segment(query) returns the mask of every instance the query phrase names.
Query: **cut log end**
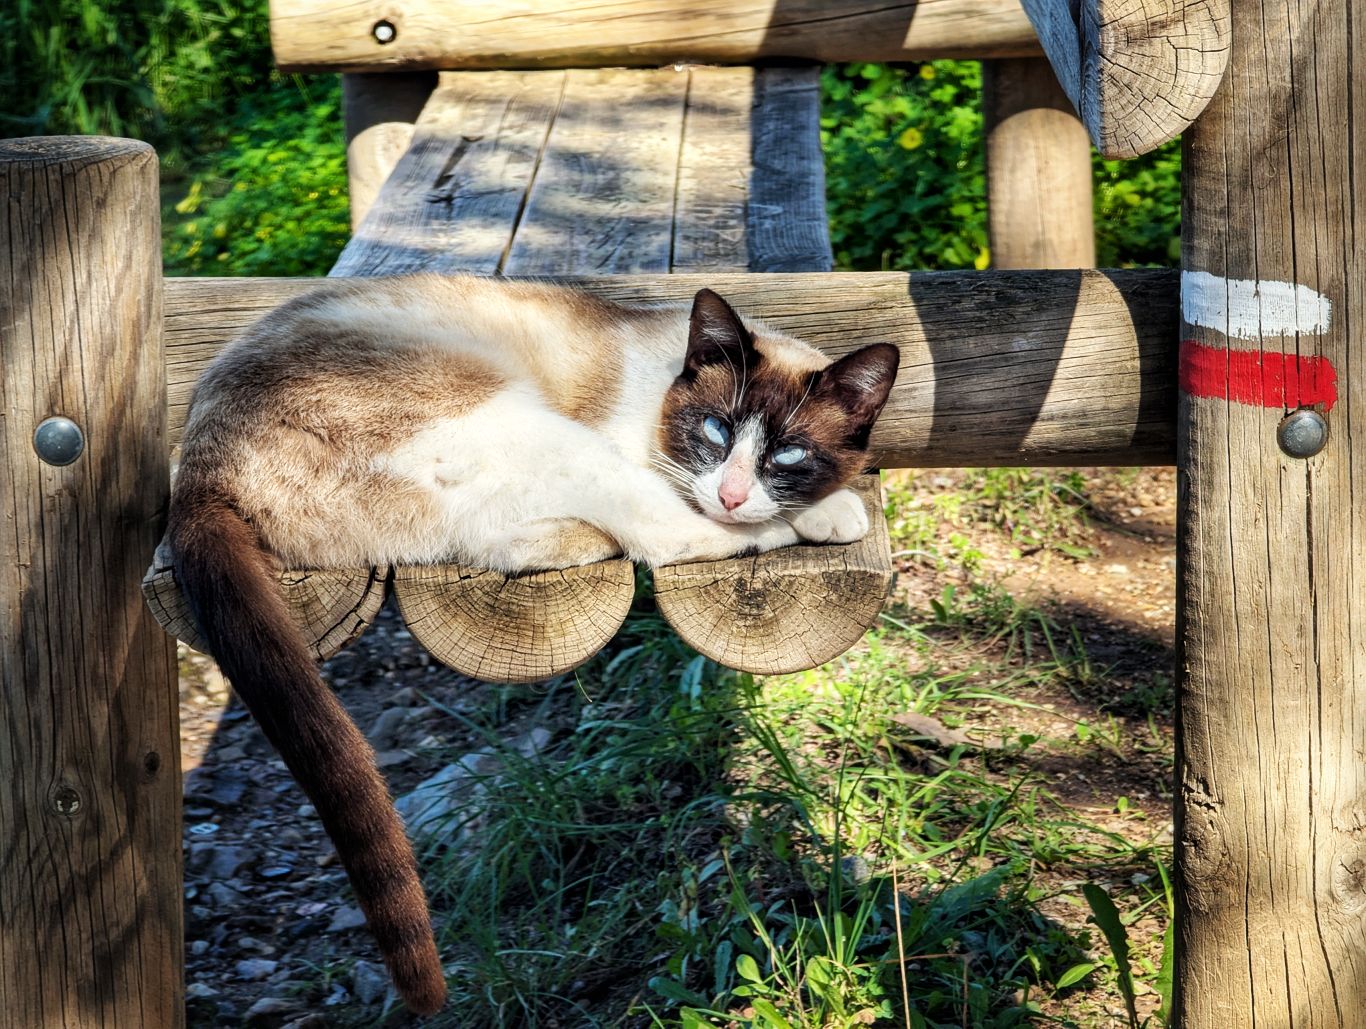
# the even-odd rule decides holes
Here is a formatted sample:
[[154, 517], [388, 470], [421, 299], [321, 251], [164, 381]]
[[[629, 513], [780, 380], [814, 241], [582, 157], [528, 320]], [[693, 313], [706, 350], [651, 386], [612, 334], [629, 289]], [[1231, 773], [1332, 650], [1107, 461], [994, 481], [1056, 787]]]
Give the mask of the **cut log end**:
[[856, 484], [868, 510], [871, 528], [864, 540], [848, 545], [791, 547], [750, 558], [685, 564], [656, 569], [654, 576], [656, 600], [662, 614], [688, 644], [724, 666], [757, 674], [779, 674], [815, 667], [839, 656], [857, 643], [881, 613], [893, 581], [889, 537], [882, 511], [881, 489], [877, 475], [862, 476]]
[[[293, 570], [281, 572], [280, 579], [285, 601], [317, 660], [325, 660], [359, 637], [378, 614], [386, 594], [387, 569]], [[147, 604], [163, 629], [195, 651], [211, 654], [193, 619], [188, 604], [175, 579], [169, 547], [163, 541], [157, 548], [152, 563], [143, 580], [142, 588]]]
[[397, 567], [394, 573], [394, 591], [399, 607], [411, 633], [437, 660], [471, 677], [493, 682], [530, 682], [568, 672], [593, 656], [612, 638], [626, 617], [635, 593], [634, 565], [625, 560], [609, 560], [579, 567], [513, 576], [454, 565]]

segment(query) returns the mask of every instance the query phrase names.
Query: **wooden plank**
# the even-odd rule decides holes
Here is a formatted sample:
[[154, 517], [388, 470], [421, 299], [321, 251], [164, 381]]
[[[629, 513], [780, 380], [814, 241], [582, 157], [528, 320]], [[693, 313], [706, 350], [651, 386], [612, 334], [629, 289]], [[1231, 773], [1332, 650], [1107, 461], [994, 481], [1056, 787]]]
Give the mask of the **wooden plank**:
[[[40, 1027], [181, 1026], [184, 1018], [181, 904], [181, 828], [177, 685], [174, 647], [146, 610], [136, 585], [159, 535], [168, 493], [157, 158], [145, 143], [96, 137], [48, 137], [0, 141], [0, 193], [8, 199], [0, 228], [0, 525], [0, 794], [0, 1026], [17, 1029]], [[35, 453], [34, 429], [53, 415], [70, 418], [84, 433], [85, 448], [72, 463], [51, 466]]]
[[[1361, 587], [1366, 578], [1366, 446], [1359, 428], [1366, 405], [1366, 309], [1361, 299], [1366, 243], [1356, 228], [1366, 217], [1360, 186], [1365, 156], [1353, 117], [1366, 101], [1366, 25], [1354, 0], [1239, 0], [1233, 16], [1231, 66], [1222, 90], [1186, 136], [1183, 233], [1183, 394], [1178, 424], [1182, 489], [1178, 496], [1178, 638], [1179, 642], [1177, 1026], [1358, 1028], [1366, 1009], [1366, 728], [1362, 698], [1366, 659]], [[1287, 410], [1315, 406], [1329, 428], [1326, 449], [1307, 460], [1279, 450], [1276, 430]]]
[[820, 143], [819, 120], [820, 85], [817, 68], [772, 68], [756, 77], [753, 117], [753, 170], [747, 227], [749, 239], [750, 272], [815, 272], [831, 270], [833, 263], [825, 205], [824, 158]]
[[830, 546], [800, 545], [749, 558], [689, 563], [654, 570], [655, 595], [660, 612], [690, 646], [725, 666], [757, 674], [776, 674], [811, 668], [837, 657], [859, 641], [881, 612], [892, 585], [894, 575], [879, 476], [866, 474], [855, 483], [869, 515], [870, 531], [864, 539], [854, 544]]
[[573, 70], [566, 72], [564, 94], [503, 269], [507, 275], [536, 276], [625, 272], [668, 272], [670, 264], [677, 173], [688, 81], [686, 70]]
[[716, 271], [746, 271], [749, 261], [746, 219], [751, 187], [751, 111], [757, 79], [773, 71], [748, 68], [695, 67], [690, 69], [681, 149], [679, 154], [670, 270], [676, 272]]
[[353, 231], [358, 228], [386, 180], [412, 141], [415, 123], [436, 83], [436, 76], [430, 72], [379, 74], [350, 74], [342, 76], [343, 117], [347, 142], [347, 162], [351, 224]]
[[591, 6], [568, 0], [357, 0], [340, 6], [327, 0], [271, 0], [271, 37], [277, 64], [285, 71], [377, 71], [382, 69], [571, 68], [607, 66], [656, 67], [677, 62], [749, 64], [764, 58], [796, 58], [825, 62], [860, 60], [911, 61], [948, 57], [971, 58], [1038, 55], [1040, 46], [1017, 0], [789, 0], [776, 4], [771, 0], [620, 0]]
[[1038, 57], [983, 62], [983, 111], [985, 127], [989, 237], [992, 267], [1003, 269], [1089, 268], [1096, 265], [1090, 140], [1047, 61]]
[[[624, 302], [686, 301], [702, 286], [713, 287], [745, 311], [837, 355], [869, 341], [890, 341], [902, 348], [901, 370], [873, 439], [874, 462], [881, 467], [947, 467], [1031, 464], [1065, 466], [1093, 464], [1171, 465], [1175, 458], [1177, 274], [1159, 269], [1055, 272], [879, 273], [670, 275], [566, 279]], [[167, 279], [166, 327], [172, 441], [180, 438], [190, 386], [208, 361], [244, 326], [276, 304], [318, 285], [317, 279]]]
[[[291, 570], [281, 572], [279, 578], [282, 596], [317, 660], [325, 660], [359, 637], [378, 614], [385, 600], [388, 568], [369, 569]], [[164, 631], [204, 654], [210, 653], [176, 580], [170, 551], [164, 542], [156, 548], [151, 565], [143, 579], [142, 590], [148, 606]]]
[[1230, 0], [1021, 0], [1062, 86], [1084, 122], [1094, 144], [1106, 157], [1123, 158], [1144, 154], [1180, 135], [1205, 108], [1223, 77], [1229, 54]]
[[335, 276], [397, 274], [419, 270], [495, 274], [506, 256], [563, 90], [565, 72], [492, 72], [443, 75], [415, 126], [412, 144], [382, 188], [372, 210], [329, 273]]

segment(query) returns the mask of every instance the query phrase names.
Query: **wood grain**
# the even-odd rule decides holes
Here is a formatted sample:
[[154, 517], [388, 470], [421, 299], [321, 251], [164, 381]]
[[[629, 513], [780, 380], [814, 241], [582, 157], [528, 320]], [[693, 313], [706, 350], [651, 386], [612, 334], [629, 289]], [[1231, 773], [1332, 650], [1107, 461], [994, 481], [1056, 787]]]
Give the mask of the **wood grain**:
[[[317, 660], [325, 660], [358, 637], [378, 614], [385, 598], [388, 569], [291, 570], [280, 573], [281, 591], [290, 612]], [[154, 616], [165, 631], [201, 653], [210, 654], [175, 578], [170, 550], [163, 541], [156, 549], [152, 563], [142, 581], [143, 595]]]
[[[177, 687], [174, 647], [145, 609], [136, 585], [160, 532], [168, 491], [157, 159], [145, 143], [97, 137], [49, 137], [0, 141], [0, 267], [0, 526], [0, 772], [0, 1026], [22, 1029], [40, 1027], [181, 1026], [184, 1018], [181, 904], [181, 829]], [[74, 463], [58, 468], [39, 461], [31, 442], [37, 424], [56, 414], [72, 419], [84, 432], [87, 447]]]
[[687, 71], [689, 78], [681, 144], [678, 160], [669, 270], [677, 272], [743, 272], [749, 267], [749, 234], [746, 223], [753, 170], [750, 121], [757, 79], [770, 72], [751, 68], [694, 67]]
[[529, 682], [570, 671], [597, 653], [614, 635], [631, 607], [635, 584], [634, 566], [628, 561], [612, 560], [581, 567], [513, 576], [459, 566], [400, 566], [394, 570], [394, 591], [401, 613], [414, 638], [446, 665], [489, 682]]
[[564, 94], [528, 197], [524, 214], [501, 270], [508, 275], [534, 276], [626, 272], [668, 272], [670, 265], [677, 172], [689, 76], [686, 71], [665, 70], [570, 70], [566, 74]]
[[1065, 269], [1094, 267], [1096, 261], [1090, 139], [1047, 62], [1039, 57], [983, 61], [983, 106], [987, 176], [988, 222], [991, 266], [1000, 269]]
[[[357, 0], [340, 6], [327, 0], [271, 0], [271, 37], [276, 60], [283, 71], [377, 71], [383, 69], [578, 68], [608, 66], [656, 67], [677, 62], [748, 64], [767, 58], [798, 58], [823, 62], [859, 60], [913, 61], [945, 57], [971, 58], [1038, 55], [1040, 46], [1017, 0], [786, 0], [776, 4], [771, 0], [628, 0], [591, 6], [569, 0]], [[383, 20], [396, 32], [388, 43], [379, 42], [373, 30]]]
[[353, 231], [360, 225], [382, 186], [412, 141], [415, 123], [436, 83], [436, 76], [430, 72], [378, 74], [350, 74], [342, 76], [343, 115], [347, 144], [347, 161], [351, 225]]
[[1337, 370], [1337, 404], [1322, 413], [1330, 428], [1327, 447], [1308, 461], [1282, 455], [1275, 438], [1284, 409], [1183, 395], [1179, 414], [1178, 573], [1179, 706], [1177, 823], [1179, 1020], [1181, 1027], [1360, 1027], [1366, 1007], [1366, 682], [1366, 632], [1362, 631], [1362, 584], [1366, 579], [1366, 446], [1359, 428], [1366, 401], [1362, 347], [1366, 318], [1361, 299], [1366, 243], [1355, 229], [1366, 217], [1359, 173], [1366, 173], [1353, 115], [1366, 101], [1366, 24], [1353, 0], [1240, 0], [1234, 12], [1230, 71], [1217, 97], [1186, 136], [1183, 233], [1184, 271], [1242, 280], [1294, 284], [1327, 298], [1331, 319], [1295, 320], [1286, 330], [1235, 309], [1236, 321], [1217, 315], [1217, 305], [1191, 303], [1200, 324], [1183, 324], [1183, 336], [1206, 346], [1329, 361]]
[[894, 577], [879, 476], [866, 474], [854, 484], [865, 502], [871, 526], [868, 536], [855, 544], [829, 546], [800, 545], [748, 558], [683, 564], [654, 570], [655, 597], [660, 611], [684, 640], [701, 653], [727, 667], [758, 674], [778, 674], [812, 668], [835, 658], [857, 643], [881, 613]]
[[1180, 135], [1203, 111], [1220, 83], [1228, 60], [1230, 0], [1021, 0], [1062, 86], [1084, 122], [1095, 146], [1107, 157], [1124, 158], [1144, 154]]
[[[623, 276], [569, 279], [588, 289], [627, 302], [686, 301], [703, 285], [713, 287], [748, 312], [836, 354], [879, 339], [898, 344], [903, 355], [898, 381], [872, 439], [876, 463], [882, 467], [953, 467], [991, 465], [1171, 465], [1175, 459], [1177, 276], [1161, 269], [1116, 271]], [[192, 382], [211, 358], [244, 326], [278, 303], [318, 285], [317, 279], [168, 279], [166, 327], [172, 439], [179, 439]]]
[[417, 271], [497, 273], [508, 251], [564, 89], [564, 71], [444, 74], [415, 124], [411, 146], [398, 162], [368, 214], [330, 272], [334, 276], [366, 276]]

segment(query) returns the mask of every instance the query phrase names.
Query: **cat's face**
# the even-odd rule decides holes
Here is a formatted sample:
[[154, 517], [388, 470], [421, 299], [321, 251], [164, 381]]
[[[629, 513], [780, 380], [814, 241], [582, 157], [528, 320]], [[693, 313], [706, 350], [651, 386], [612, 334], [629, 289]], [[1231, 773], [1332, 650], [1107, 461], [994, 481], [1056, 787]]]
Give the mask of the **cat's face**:
[[889, 394], [898, 366], [899, 350], [891, 344], [872, 344], [819, 369], [819, 359], [756, 339], [721, 296], [702, 289], [693, 304], [685, 366], [666, 394], [659, 443], [662, 456], [657, 465], [685, 498], [713, 520], [729, 523], [758, 523], [806, 507], [846, 484], [866, 466], [869, 433]]

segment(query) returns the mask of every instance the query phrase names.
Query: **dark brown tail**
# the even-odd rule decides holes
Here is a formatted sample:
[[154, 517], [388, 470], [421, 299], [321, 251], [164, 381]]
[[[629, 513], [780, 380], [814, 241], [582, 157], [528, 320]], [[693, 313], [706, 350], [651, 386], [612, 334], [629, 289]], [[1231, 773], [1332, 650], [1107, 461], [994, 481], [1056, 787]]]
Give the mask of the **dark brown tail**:
[[343, 863], [394, 982], [407, 1007], [419, 1014], [433, 1014], [445, 1003], [445, 984], [413, 853], [367, 741], [324, 682], [284, 603], [272, 565], [252, 528], [213, 490], [179, 489], [171, 511], [169, 535], [177, 581], [220, 667], [313, 803]]

